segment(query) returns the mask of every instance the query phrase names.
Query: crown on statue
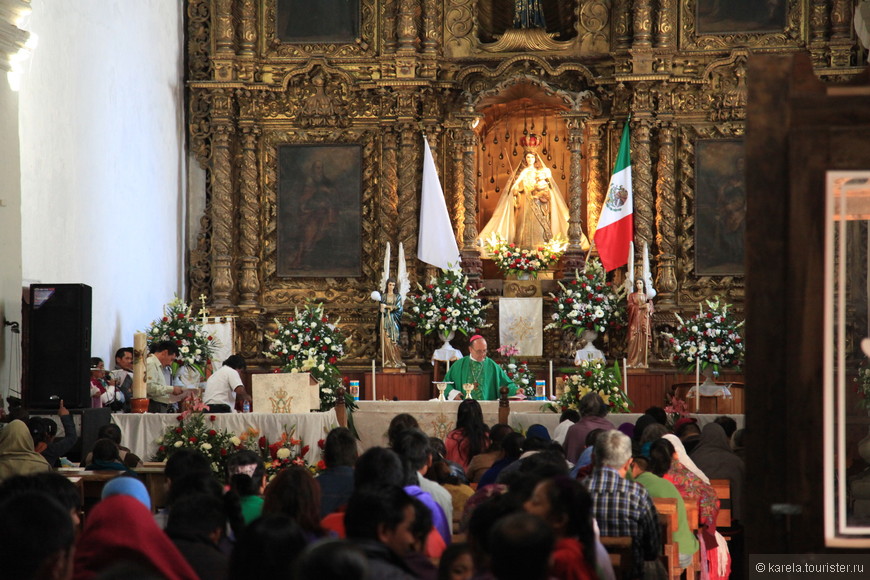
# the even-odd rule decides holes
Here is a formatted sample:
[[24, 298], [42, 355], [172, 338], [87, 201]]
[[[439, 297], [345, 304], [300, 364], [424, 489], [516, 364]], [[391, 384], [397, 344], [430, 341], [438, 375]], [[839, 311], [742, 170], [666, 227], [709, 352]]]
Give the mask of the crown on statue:
[[529, 134], [531, 135], [520, 137], [520, 144], [526, 152], [537, 152], [537, 151], [541, 144], [541, 140], [538, 136], [534, 134]]

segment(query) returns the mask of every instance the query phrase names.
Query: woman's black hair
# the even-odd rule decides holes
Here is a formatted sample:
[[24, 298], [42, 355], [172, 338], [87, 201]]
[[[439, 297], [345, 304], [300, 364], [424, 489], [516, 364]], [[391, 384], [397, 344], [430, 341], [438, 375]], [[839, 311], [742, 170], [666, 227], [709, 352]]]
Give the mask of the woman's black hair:
[[485, 448], [487, 444], [489, 429], [484, 421], [481, 407], [478, 401], [473, 399], [465, 399], [459, 406], [457, 413], [456, 428], [461, 431], [463, 435], [468, 442], [468, 460], [482, 452]]

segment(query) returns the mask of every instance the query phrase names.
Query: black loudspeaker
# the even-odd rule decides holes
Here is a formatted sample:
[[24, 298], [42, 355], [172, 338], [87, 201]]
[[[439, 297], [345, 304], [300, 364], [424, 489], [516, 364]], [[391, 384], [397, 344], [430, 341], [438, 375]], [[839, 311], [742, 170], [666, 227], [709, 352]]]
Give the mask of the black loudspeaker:
[[90, 386], [90, 364], [92, 300], [92, 287], [82, 284], [35, 284], [30, 287], [29, 335], [28, 350], [28, 384], [25, 393], [25, 404], [31, 409], [56, 409], [61, 398], [67, 408], [87, 408], [91, 407]]

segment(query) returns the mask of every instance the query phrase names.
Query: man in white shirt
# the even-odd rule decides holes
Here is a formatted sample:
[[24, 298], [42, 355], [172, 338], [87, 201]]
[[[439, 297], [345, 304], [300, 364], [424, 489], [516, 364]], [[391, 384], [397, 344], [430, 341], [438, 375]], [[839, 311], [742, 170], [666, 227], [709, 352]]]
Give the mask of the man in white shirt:
[[203, 398], [204, 404], [208, 406], [211, 413], [231, 413], [235, 408], [237, 397], [251, 402], [251, 398], [246, 391], [238, 372], [246, 369], [246, 360], [240, 355], [234, 354], [225, 360], [222, 367], [208, 378]]

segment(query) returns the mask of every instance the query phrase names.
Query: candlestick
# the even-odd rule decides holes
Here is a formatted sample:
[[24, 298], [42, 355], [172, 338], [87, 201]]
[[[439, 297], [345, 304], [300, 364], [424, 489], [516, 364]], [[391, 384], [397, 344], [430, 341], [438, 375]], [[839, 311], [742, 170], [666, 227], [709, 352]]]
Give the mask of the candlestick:
[[555, 397], [555, 386], [553, 380], [553, 362], [551, 359], [549, 362], [549, 390], [550, 388], [549, 397]]
[[374, 358], [372, 361], [372, 400], [375, 401], [377, 400], [376, 385], [376, 363]]
[[132, 394], [134, 398], [142, 399], [146, 398], [145, 371], [145, 357], [147, 356], [146, 347], [146, 334], [138, 332], [134, 334], [134, 354]]
[[623, 361], [623, 381], [624, 392], [626, 400], [630, 400], [628, 395], [627, 370], [627, 360], [624, 356]]
[[700, 379], [699, 381], [700, 373], [700, 368], [699, 359], [696, 355], [696, 386], [695, 390], [696, 400], [696, 414], [699, 413], [700, 393]]

